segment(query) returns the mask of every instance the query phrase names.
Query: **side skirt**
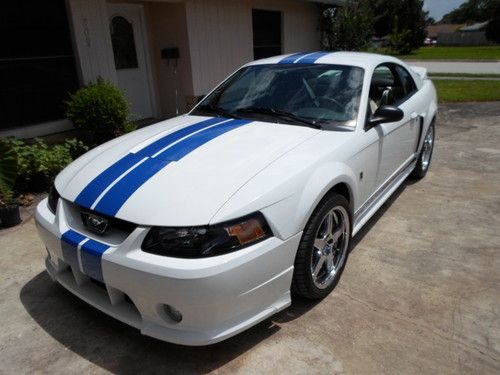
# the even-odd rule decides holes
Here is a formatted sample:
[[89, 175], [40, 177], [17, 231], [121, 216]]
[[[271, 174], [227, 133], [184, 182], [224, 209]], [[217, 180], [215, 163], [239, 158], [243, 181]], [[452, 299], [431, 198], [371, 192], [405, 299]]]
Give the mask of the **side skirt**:
[[411, 173], [415, 167], [417, 159], [415, 154], [405, 165], [385, 182], [354, 214], [353, 237], [363, 226], [387, 200], [394, 192], [405, 180]]

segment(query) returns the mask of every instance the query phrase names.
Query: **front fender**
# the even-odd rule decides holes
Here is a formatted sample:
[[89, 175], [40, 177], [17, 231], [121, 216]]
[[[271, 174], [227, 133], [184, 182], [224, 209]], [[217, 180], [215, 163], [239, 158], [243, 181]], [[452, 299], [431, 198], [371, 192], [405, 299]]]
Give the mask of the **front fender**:
[[302, 219], [297, 225], [302, 230], [315, 209], [327, 193], [335, 186], [342, 183], [347, 186], [349, 193], [349, 197], [347, 197], [351, 204], [351, 211], [357, 202], [358, 194], [358, 188], [356, 184], [355, 172], [345, 164], [340, 162], [330, 162], [322, 165], [313, 172], [303, 190], [299, 200], [297, 209]]
[[212, 219], [212, 224], [236, 218], [252, 212], [260, 210], [265, 216], [277, 238], [286, 239], [303, 230], [311, 214], [323, 197], [336, 185], [340, 183], [346, 184], [350, 192], [350, 199], [352, 208], [358, 194], [354, 172], [346, 165], [340, 162], [326, 162], [313, 169], [308, 169], [287, 178], [282, 176], [287, 174], [286, 170], [281, 170], [282, 175], [273, 175], [264, 173], [251, 181], [231, 198]]
[[422, 148], [424, 139], [429, 127], [433, 121], [435, 121], [437, 114], [438, 110], [437, 101], [437, 95], [436, 90], [431, 80], [425, 80], [423, 89], [426, 98], [431, 98], [429, 103], [425, 111], [425, 116], [423, 119], [422, 130], [419, 141], [418, 146], [418, 152], [420, 152]]

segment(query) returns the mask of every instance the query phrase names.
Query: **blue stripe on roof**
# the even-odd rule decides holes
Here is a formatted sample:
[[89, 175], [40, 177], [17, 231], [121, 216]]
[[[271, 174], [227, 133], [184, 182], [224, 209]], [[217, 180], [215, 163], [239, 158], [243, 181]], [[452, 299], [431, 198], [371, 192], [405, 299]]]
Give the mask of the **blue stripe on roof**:
[[145, 157], [154, 155], [154, 154], [170, 144], [175, 142], [182, 138], [202, 129], [227, 120], [226, 118], [211, 118], [191, 125], [169, 134], [152, 143], [136, 153], [129, 153], [109, 167], [96, 177], [80, 192], [75, 201], [79, 205], [90, 208], [102, 192], [114, 181], [121, 175], [136, 164]]
[[116, 214], [133, 193], [138, 190], [141, 186], [153, 176], [173, 161], [177, 161], [204, 144], [217, 137], [227, 132], [249, 123], [249, 120], [232, 120], [211, 128], [203, 130], [183, 140], [164, 151], [154, 158], [150, 158], [134, 169], [112, 187], [102, 198], [97, 204], [95, 208], [96, 211], [112, 216]]
[[319, 52], [299, 53], [297, 53], [286, 57], [278, 62], [280, 64], [310, 64], [314, 63], [320, 58], [324, 56], [329, 54], [331, 52], [324, 51]]
[[284, 58], [277, 63], [281, 64], [290, 64], [294, 63], [295, 60], [308, 54], [309, 53], [299, 52], [301, 53], [296, 53]]
[[314, 63], [320, 58], [329, 54], [331, 52], [316, 52], [300, 58], [295, 61], [295, 63], [302, 64], [310, 64]]

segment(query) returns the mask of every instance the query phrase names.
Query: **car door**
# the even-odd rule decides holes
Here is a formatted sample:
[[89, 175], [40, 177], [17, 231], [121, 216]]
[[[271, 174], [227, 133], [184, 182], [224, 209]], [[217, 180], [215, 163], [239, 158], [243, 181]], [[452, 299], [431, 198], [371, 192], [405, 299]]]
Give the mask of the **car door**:
[[[371, 100], [376, 102], [377, 107], [384, 105], [394, 105], [399, 107], [404, 113], [402, 120], [396, 122], [379, 124], [375, 127], [380, 139], [380, 147], [379, 164], [376, 187], [379, 188], [408, 165], [415, 153], [415, 144], [419, 127], [419, 118], [417, 113], [413, 107], [415, 102], [411, 99], [416, 90], [414, 82], [406, 80], [404, 82], [401, 77], [404, 72], [400, 72], [400, 68], [405, 69], [395, 64], [383, 64], [376, 68], [372, 80], [372, 87], [376, 94], [371, 94]], [[404, 77], [411, 79], [411, 76], [407, 73], [409, 77]]]
[[404, 112], [409, 114], [410, 121], [405, 130], [406, 130], [404, 142], [405, 142], [405, 149], [409, 158], [416, 156], [418, 141], [420, 136], [422, 124], [422, 113], [425, 112], [425, 107], [424, 103], [419, 96], [416, 85], [410, 73], [403, 67], [396, 64], [395, 69], [401, 84], [401, 97], [396, 99], [396, 105]]

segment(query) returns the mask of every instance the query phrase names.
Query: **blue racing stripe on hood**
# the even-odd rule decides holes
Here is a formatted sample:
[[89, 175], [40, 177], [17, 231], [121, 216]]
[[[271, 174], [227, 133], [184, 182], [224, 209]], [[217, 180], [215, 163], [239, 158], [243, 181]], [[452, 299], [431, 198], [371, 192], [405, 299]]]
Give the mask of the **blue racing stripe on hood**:
[[213, 118], [191, 125], [169, 134], [150, 144], [136, 153], [129, 153], [109, 167], [91, 181], [79, 194], [74, 202], [84, 207], [90, 208], [105, 189], [119, 177], [145, 157], [149, 157], [171, 144], [186, 136], [210, 126], [229, 120], [225, 118]]
[[94, 209], [99, 212], [107, 215], [114, 216], [132, 195], [136, 191], [153, 176], [173, 161], [177, 161], [191, 152], [213, 139], [225, 133], [252, 122], [248, 120], [231, 120], [201, 131], [177, 143], [154, 157], [149, 158], [132, 170], [114, 185], [100, 200], [97, 204]]

